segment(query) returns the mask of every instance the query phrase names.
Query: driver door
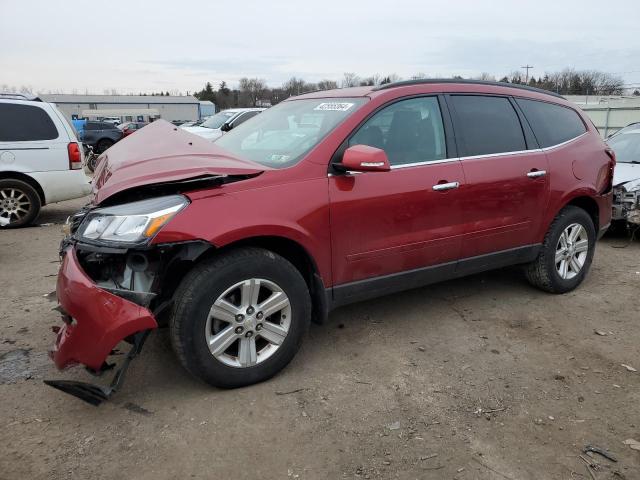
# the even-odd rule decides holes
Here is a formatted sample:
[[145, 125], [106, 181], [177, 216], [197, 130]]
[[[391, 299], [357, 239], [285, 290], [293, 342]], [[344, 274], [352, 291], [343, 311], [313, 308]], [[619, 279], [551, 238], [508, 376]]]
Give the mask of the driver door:
[[364, 290], [368, 293], [402, 289], [424, 284], [430, 275], [452, 275], [461, 249], [462, 223], [460, 190], [464, 184], [464, 177], [460, 161], [447, 155], [445, 131], [438, 97], [432, 96], [401, 100], [383, 108], [367, 120], [348, 141], [348, 146], [363, 144], [384, 149], [391, 165], [391, 171], [337, 174], [329, 177], [332, 259], [335, 300], [340, 301], [342, 296], [352, 299]]

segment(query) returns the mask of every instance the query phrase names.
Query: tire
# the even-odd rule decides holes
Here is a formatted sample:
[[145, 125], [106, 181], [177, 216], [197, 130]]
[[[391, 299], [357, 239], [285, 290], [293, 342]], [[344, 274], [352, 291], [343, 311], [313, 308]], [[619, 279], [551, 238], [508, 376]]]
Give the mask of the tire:
[[[525, 273], [528, 280], [532, 285], [544, 291], [552, 293], [565, 293], [574, 289], [581, 284], [589, 270], [593, 257], [596, 241], [596, 234], [594, 222], [588, 213], [579, 207], [568, 206], [561, 210], [552, 223], [545, 237], [538, 257], [532, 263], [525, 265]], [[573, 235], [578, 235], [569, 246], [566, 242]], [[565, 245], [561, 242], [561, 237], [566, 232]], [[561, 260], [556, 264], [557, 253]], [[573, 257], [577, 263], [568, 260]], [[586, 251], [583, 250], [585, 245], [584, 240], [586, 240]], [[574, 268], [581, 264], [580, 268]]]
[[113, 145], [114, 143], [112, 140], [108, 139], [102, 139], [97, 142], [95, 150], [96, 150], [96, 153], [101, 154]]
[[[175, 294], [175, 300], [170, 321], [170, 336], [173, 347], [180, 361], [187, 371], [207, 383], [222, 388], [236, 388], [264, 381], [282, 370], [295, 355], [309, 326], [311, 315], [311, 302], [308, 287], [299, 271], [284, 258], [267, 250], [256, 248], [243, 248], [225, 253], [198, 265], [185, 276]], [[265, 315], [269, 310], [265, 299], [278, 300], [277, 304], [285, 305], [280, 293], [284, 294], [289, 303], [276, 313]], [[242, 352], [255, 352], [247, 347], [253, 339], [256, 356], [246, 356]], [[248, 297], [257, 298], [256, 301], [244, 302], [245, 285]], [[229, 339], [228, 347], [225, 342], [215, 343], [226, 334]], [[274, 337], [281, 342], [277, 346], [265, 339]], [[224, 309], [216, 307], [215, 313], [210, 314], [214, 305], [219, 303]], [[220, 349], [214, 353], [215, 347], [209, 348], [209, 340]], [[280, 292], [276, 298], [272, 296], [278, 287]], [[284, 329], [288, 329], [284, 337], [280, 336]], [[243, 281], [242, 287], [233, 287]], [[256, 306], [253, 311], [247, 305]], [[265, 309], [264, 314], [260, 309], [260, 305]], [[243, 317], [239, 324], [238, 315]], [[251, 290], [259, 283], [257, 290]]]
[[3, 228], [19, 228], [31, 224], [37, 217], [41, 208], [41, 201], [39, 195], [33, 187], [24, 181], [15, 179], [0, 179], [0, 216], [4, 218], [9, 218], [10, 223]]
[[87, 167], [90, 171], [90, 172], [94, 173], [97, 165], [97, 160], [98, 156], [96, 155], [91, 155], [88, 160], [87, 163]]

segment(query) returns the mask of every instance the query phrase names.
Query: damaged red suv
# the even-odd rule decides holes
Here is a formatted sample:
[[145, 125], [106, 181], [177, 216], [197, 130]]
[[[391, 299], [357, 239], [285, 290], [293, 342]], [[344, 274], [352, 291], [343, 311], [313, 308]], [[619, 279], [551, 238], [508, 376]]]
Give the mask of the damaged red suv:
[[611, 219], [612, 179], [615, 158], [585, 115], [560, 96], [534, 89], [487, 82], [429, 80], [312, 93], [289, 99], [236, 128], [213, 144], [160, 120], [105, 151], [96, 173], [91, 204], [69, 219], [70, 235], [62, 241], [57, 293], [64, 322], [51, 355], [59, 369], [81, 363], [96, 375], [112, 367], [108, 357], [123, 339], [132, 348], [109, 386], [59, 380], [46, 383], [97, 405], [121, 385], [125, 370], [151, 330], [166, 324], [177, 358], [191, 374], [219, 387], [237, 387], [265, 380], [284, 368], [297, 352], [310, 321], [320, 322], [337, 306], [503, 266], [521, 264], [530, 283], [548, 292], [563, 293], [578, 287], [589, 270], [597, 239], [607, 228]]

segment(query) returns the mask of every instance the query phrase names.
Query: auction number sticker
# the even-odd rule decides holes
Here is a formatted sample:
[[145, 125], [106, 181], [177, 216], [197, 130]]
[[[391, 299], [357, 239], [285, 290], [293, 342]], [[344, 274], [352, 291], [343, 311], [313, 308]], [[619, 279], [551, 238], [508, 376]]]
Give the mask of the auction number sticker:
[[336, 102], [329, 103], [322, 103], [315, 107], [314, 110], [327, 111], [348, 111], [352, 106], [353, 108], [354, 103]]

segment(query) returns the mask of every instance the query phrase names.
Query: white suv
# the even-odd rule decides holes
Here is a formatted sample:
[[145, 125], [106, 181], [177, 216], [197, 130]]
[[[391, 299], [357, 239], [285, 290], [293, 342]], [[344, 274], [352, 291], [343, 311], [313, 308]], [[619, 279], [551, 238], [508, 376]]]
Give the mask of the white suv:
[[92, 190], [83, 169], [83, 150], [72, 127], [54, 104], [43, 102], [36, 98], [29, 98], [25, 95], [0, 93], [0, 219], [0, 227], [8, 228], [24, 226], [34, 221], [43, 205], [85, 196]]

